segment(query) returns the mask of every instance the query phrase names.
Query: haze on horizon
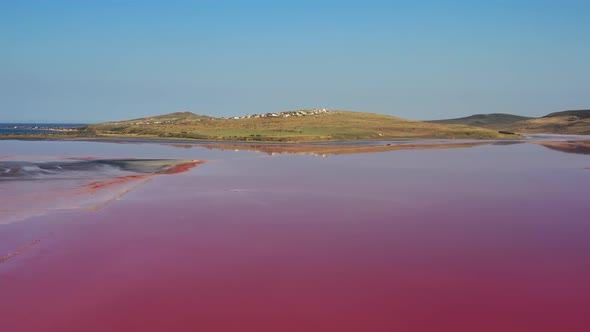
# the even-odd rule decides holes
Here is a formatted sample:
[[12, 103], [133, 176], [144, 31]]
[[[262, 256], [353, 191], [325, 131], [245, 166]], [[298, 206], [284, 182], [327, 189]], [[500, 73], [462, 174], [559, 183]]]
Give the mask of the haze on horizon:
[[23, 0], [0, 2], [0, 122], [97, 122], [184, 111], [217, 116], [227, 116], [308, 108], [340, 109], [388, 114], [411, 119], [440, 119], [495, 112], [539, 116], [556, 111], [590, 107], [590, 20], [590, 2], [586, 1], [441, 1], [169, 1], [40, 1]]

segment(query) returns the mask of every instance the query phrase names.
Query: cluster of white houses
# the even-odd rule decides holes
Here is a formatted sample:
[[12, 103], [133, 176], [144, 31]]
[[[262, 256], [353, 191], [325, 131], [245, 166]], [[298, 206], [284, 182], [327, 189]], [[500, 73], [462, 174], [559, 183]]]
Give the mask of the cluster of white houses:
[[303, 116], [310, 116], [322, 114], [327, 113], [333, 113], [325, 109], [314, 109], [312, 110], [306, 110], [288, 111], [276, 113], [252, 114], [236, 117], [232, 117], [228, 119], [245, 119], [254, 118], [275, 117], [280, 117], [285, 118], [294, 116], [298, 117]]
[[173, 123], [173, 121], [151, 121], [147, 120], [147, 121], [136, 122], [133, 124], [138, 125], [143, 125], [158, 124], [169, 123]]

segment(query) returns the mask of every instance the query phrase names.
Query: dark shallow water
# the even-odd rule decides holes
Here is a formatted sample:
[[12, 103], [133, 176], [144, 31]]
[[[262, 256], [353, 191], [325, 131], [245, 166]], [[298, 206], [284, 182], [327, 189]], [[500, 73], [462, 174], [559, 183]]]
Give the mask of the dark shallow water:
[[0, 128], [0, 135], [15, 134], [34, 134], [51, 133], [55, 131], [53, 130], [33, 129], [23, 128]]
[[81, 124], [47, 123], [0, 123], [0, 135], [11, 134], [39, 134], [56, 132], [51, 128], [71, 128], [83, 126], [85, 124]]
[[[82, 204], [75, 195], [67, 197], [69, 209], [33, 211], [0, 226], [0, 258], [17, 252], [0, 264], [0, 310], [6, 331], [161, 331], [166, 330], [241, 331], [587, 331], [590, 323], [590, 217], [590, 156], [553, 150], [535, 144], [491, 145], [455, 149], [413, 150], [317, 157], [306, 155], [269, 155], [263, 152], [223, 151], [187, 146], [182, 148], [159, 144], [121, 144], [86, 142], [28, 142], [0, 141], [2, 159], [36, 161], [60, 157], [208, 159], [206, 163], [182, 174], [158, 176], [97, 210], [75, 209]], [[2, 196], [32, 195], [28, 190], [62, 192], [57, 181], [40, 181], [27, 190], [17, 181], [0, 182]], [[8, 222], [10, 212], [0, 214]]]

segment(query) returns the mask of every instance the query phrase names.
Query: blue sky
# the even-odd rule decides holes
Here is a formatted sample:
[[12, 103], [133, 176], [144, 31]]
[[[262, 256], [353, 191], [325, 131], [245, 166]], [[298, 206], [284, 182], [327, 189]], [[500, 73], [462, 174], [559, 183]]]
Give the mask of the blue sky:
[[414, 119], [432, 119], [464, 116], [475, 113], [501, 112], [535, 116], [565, 109], [590, 108], [590, 1], [320, 1], [118, 1], [0, 0], [0, 122], [29, 122], [34, 121], [93, 122], [138, 117], [181, 111], [220, 116], [311, 108], [341, 109], [381, 113]]

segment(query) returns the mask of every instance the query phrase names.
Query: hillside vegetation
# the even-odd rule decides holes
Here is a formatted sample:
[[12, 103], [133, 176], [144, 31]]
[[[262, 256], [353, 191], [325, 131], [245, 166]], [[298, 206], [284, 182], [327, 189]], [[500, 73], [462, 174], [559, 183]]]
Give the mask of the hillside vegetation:
[[570, 110], [558, 112], [551, 113], [545, 116], [544, 117], [544, 118], [557, 117], [562, 117], [566, 116], [577, 117], [583, 119], [590, 118], [590, 109], [586, 109], [588, 110]]
[[[460, 125], [451, 125], [408, 120], [386, 115], [345, 111], [324, 111], [324, 113], [309, 113], [313, 111], [294, 111], [255, 117], [244, 117], [236, 119], [215, 118], [186, 112], [138, 119], [105, 123], [87, 126], [82, 130], [86, 135], [104, 137], [149, 137], [239, 141], [268, 141], [291, 142], [342, 140], [378, 140], [412, 138], [468, 138], [475, 139], [514, 138], [514, 135], [503, 135], [494, 130]], [[311, 114], [302, 117], [300, 113]]]
[[528, 118], [507, 114], [498, 114], [476, 115], [463, 118], [443, 120], [436, 120], [431, 122], [438, 123], [444, 123], [463, 124], [501, 131], [521, 133], [571, 134], [574, 135], [590, 135], [590, 110], [567, 110], [569, 111], [556, 112], [537, 118]]
[[466, 117], [452, 119], [438, 120], [428, 121], [433, 123], [454, 124], [458, 124], [471, 126], [475, 126], [487, 128], [495, 128], [499, 125], [503, 125], [525, 120], [532, 118], [527, 117], [509, 114], [499, 113], [494, 113], [490, 114], [477, 114]]

